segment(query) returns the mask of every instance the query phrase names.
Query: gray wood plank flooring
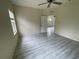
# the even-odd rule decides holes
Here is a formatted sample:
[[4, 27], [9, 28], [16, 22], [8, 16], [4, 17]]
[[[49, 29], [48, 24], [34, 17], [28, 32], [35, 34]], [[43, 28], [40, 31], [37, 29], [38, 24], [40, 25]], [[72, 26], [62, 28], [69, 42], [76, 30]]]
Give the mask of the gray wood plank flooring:
[[79, 59], [79, 43], [77, 42], [66, 38], [53, 33], [52, 35], [48, 36], [47, 37], [47, 33], [38, 33], [40, 34], [35, 34], [25, 37], [21, 40], [19, 40], [19, 42], [16, 48], [16, 49], [13, 59]]

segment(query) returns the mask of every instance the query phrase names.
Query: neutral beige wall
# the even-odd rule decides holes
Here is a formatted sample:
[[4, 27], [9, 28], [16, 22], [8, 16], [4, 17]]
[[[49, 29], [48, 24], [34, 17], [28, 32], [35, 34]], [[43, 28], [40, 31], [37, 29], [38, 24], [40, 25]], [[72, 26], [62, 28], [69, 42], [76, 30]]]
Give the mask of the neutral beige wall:
[[28, 7], [24, 7], [18, 6], [15, 5], [14, 7], [16, 18], [18, 25], [20, 33], [24, 36], [29, 35], [35, 33], [39, 33], [40, 31], [40, 20], [42, 12], [42, 10]]
[[56, 29], [55, 27], [56, 31], [55, 29], [56, 33], [57, 33], [61, 35], [74, 40], [79, 41], [79, 0], [71, 0], [71, 2], [69, 2], [64, 5], [60, 7], [55, 11], [56, 13]]
[[50, 9], [49, 7], [48, 9], [44, 9], [42, 12], [42, 14], [47, 16], [54, 15], [55, 15], [55, 10], [58, 8], [52, 8]]
[[12, 58], [15, 48], [17, 40], [18, 39], [14, 39], [16, 38], [14, 37], [11, 25], [8, 12], [9, 5], [8, 2], [9, 4], [8, 0], [0, 0], [0, 59], [12, 59]]

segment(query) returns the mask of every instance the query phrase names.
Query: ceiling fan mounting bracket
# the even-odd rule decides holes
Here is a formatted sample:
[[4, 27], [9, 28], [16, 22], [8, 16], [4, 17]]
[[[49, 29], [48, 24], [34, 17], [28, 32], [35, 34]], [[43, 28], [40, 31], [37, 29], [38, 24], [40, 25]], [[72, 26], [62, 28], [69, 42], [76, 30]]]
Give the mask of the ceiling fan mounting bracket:
[[49, 2], [54, 2], [56, 0], [46, 0]]

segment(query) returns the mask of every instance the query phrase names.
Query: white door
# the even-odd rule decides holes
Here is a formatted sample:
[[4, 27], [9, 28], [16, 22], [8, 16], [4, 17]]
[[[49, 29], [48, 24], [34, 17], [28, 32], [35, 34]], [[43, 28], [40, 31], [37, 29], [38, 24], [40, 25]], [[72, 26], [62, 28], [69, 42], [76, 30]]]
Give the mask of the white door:
[[47, 32], [47, 16], [41, 16], [41, 32]]

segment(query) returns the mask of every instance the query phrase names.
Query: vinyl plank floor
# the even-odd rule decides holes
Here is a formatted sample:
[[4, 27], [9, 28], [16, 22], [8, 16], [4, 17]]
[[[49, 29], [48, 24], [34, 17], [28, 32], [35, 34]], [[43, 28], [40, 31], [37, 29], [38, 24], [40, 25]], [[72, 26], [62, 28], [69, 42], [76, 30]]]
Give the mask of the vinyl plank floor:
[[48, 33], [40, 33], [38, 34], [33, 34], [29, 36], [23, 37], [23, 39], [18, 41], [20, 42], [17, 44], [17, 45], [15, 53], [13, 59], [79, 59], [79, 43], [77, 42], [66, 38], [53, 33], [53, 35], [52, 33], [49, 37], [47, 34]]

